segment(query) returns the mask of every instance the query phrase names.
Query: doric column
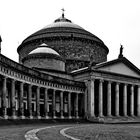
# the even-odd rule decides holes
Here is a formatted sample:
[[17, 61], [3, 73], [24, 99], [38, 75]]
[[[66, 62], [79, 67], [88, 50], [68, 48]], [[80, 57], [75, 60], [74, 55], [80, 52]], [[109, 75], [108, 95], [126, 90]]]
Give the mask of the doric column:
[[127, 116], [127, 84], [124, 84], [123, 91], [123, 112], [124, 116]]
[[73, 118], [71, 116], [71, 92], [69, 92], [68, 95], [68, 111], [69, 119]]
[[84, 95], [84, 117], [87, 118], [88, 112], [88, 98], [87, 100], [88, 96], [87, 93], [88, 95], [88, 81], [86, 80], [85, 82], [84, 80], [86, 87]]
[[111, 116], [111, 81], [108, 81], [108, 85], [107, 94], [107, 115], [110, 116]]
[[40, 119], [41, 118], [40, 113], [40, 87], [37, 87], [36, 92], [36, 114], [38, 119]]
[[102, 117], [103, 115], [103, 80], [99, 80], [99, 116]]
[[3, 82], [2, 96], [2, 103], [3, 117], [6, 119], [8, 119], [7, 112], [7, 105], [6, 101], [7, 91], [7, 79], [8, 78], [4, 77]]
[[32, 112], [32, 85], [28, 85], [28, 106], [29, 118], [32, 119], [33, 119]]
[[75, 110], [75, 114], [76, 112], [75, 116], [76, 118], [80, 118], [79, 117], [78, 111], [79, 113], [78, 106], [78, 93], [76, 93], [76, 94], [75, 107], [76, 107]]
[[21, 119], [25, 119], [24, 112], [23, 98], [24, 88], [24, 83], [21, 82], [20, 85], [20, 92], [19, 97], [20, 95], [19, 100], [20, 100], [19, 103], [19, 107], [21, 118]]
[[14, 119], [18, 118], [16, 116], [16, 111], [15, 98], [15, 80], [12, 79], [11, 82], [11, 104], [12, 114], [12, 118]]
[[61, 118], [64, 118], [63, 113], [64, 109], [63, 100], [63, 91], [61, 91], [60, 94], [60, 110]]
[[131, 101], [130, 105], [131, 107], [130, 108], [130, 112], [131, 116], [134, 116], [134, 85], [131, 85], [131, 89], [130, 100]]
[[89, 117], [95, 117], [95, 104], [94, 100], [95, 96], [94, 88], [95, 84], [94, 81], [95, 83], [95, 79], [91, 79], [91, 81], [88, 81], [88, 85], [87, 83], [88, 89], [88, 102], [87, 100], [88, 104], [88, 108], [87, 106], [88, 110]]
[[137, 114], [140, 118], [140, 85], [138, 85], [137, 98]]
[[45, 93], [44, 100], [44, 104], [45, 114], [45, 118], [48, 119], [49, 118], [48, 115], [48, 111], [49, 113], [48, 108], [48, 90], [49, 89], [45, 88]]
[[116, 107], [115, 111], [115, 115], [118, 116], [119, 116], [119, 83], [116, 83], [115, 92], [115, 96], [116, 94], [115, 99], [115, 109]]
[[56, 103], [55, 94], [55, 90], [53, 88], [53, 98], [52, 102], [53, 106], [52, 104], [53, 108], [53, 118], [56, 118], [56, 112], [55, 114], [56, 110]]

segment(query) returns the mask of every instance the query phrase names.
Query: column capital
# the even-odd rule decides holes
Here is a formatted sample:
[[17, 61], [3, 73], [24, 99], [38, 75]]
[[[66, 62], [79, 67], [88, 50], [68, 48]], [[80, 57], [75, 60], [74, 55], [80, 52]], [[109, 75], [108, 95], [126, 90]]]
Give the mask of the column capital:
[[32, 88], [33, 85], [31, 84], [27, 84], [29, 85], [27, 86]]
[[[60, 90], [60, 93], [64, 93], [64, 91]], [[68, 93], [70, 93], [69, 91]]]
[[56, 93], [56, 89], [52, 89], [54, 93], [55, 91]]
[[38, 85], [36, 89], [37, 91], [38, 92], [39, 92], [41, 87], [39, 86]]
[[46, 92], [47, 90], [48, 92], [49, 88], [44, 88]]
[[136, 84], [131, 84], [131, 88], [132, 86], [134, 89], [135, 85]]
[[120, 85], [120, 82], [116, 82], [116, 85]]
[[95, 81], [96, 79], [95, 78], [91, 78], [90, 81]]
[[7, 79], [9, 77], [5, 76], [1, 79]]
[[87, 88], [89, 84], [89, 80], [84, 80], [84, 82], [86, 86]]
[[100, 83], [103, 83], [104, 81], [104, 79], [99, 79]]
[[124, 86], [128, 86], [128, 83], [124, 83]]
[[11, 79], [12, 83], [13, 82], [17, 81], [15, 79]]
[[113, 82], [114, 81], [108, 80], [108, 84], [112, 84]]

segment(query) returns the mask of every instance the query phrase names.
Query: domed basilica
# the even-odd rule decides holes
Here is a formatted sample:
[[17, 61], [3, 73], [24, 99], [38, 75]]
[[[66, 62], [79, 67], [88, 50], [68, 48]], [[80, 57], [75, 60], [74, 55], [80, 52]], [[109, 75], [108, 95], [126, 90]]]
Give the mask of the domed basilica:
[[127, 59], [123, 55], [123, 48], [121, 45], [119, 57], [114, 60], [107, 62], [107, 56], [109, 52], [108, 48], [101, 39], [86, 30], [65, 17], [63, 12], [62, 16], [54, 21], [54, 22], [29, 36], [18, 46], [17, 51], [19, 55], [19, 64], [13, 61], [0, 53], [0, 113], [1, 119], [87, 119], [91, 121], [103, 121], [121, 118], [126, 120], [140, 117], [140, 70]]

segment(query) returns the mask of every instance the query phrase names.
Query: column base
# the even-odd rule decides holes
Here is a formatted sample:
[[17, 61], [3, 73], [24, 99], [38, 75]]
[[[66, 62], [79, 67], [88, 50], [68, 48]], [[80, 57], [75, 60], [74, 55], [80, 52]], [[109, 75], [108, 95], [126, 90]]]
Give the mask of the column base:
[[41, 119], [41, 116], [37, 116], [37, 119]]
[[128, 115], [126, 114], [123, 115], [124, 117], [128, 117]]
[[33, 116], [29, 116], [29, 119], [33, 119]]
[[8, 116], [6, 115], [3, 116], [4, 119], [8, 119]]
[[17, 119], [17, 116], [13, 115], [15, 116], [12, 116], [12, 119]]
[[103, 118], [104, 116], [105, 115], [101, 114], [100, 113], [99, 118]]
[[77, 119], [79, 119], [79, 116], [74, 117]]
[[49, 119], [49, 116], [45, 116], [45, 119]]
[[115, 117], [120, 117], [120, 115], [115, 115]]
[[58, 117], [54, 116], [53, 115], [53, 119], [56, 119]]
[[64, 119], [64, 116], [59, 117], [62, 119]]
[[110, 114], [107, 114], [107, 117], [112, 117], [112, 114], [108, 113]]
[[131, 114], [131, 117], [135, 117], [135, 115], [133, 114]]
[[72, 119], [72, 116], [67, 117], [70, 119]]
[[21, 116], [21, 119], [25, 119], [25, 116]]

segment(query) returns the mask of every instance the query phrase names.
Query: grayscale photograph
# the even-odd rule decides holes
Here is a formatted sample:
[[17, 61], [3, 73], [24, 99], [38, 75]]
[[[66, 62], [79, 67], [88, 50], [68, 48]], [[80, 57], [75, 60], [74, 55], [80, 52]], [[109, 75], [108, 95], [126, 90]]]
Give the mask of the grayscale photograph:
[[0, 0], [0, 140], [140, 140], [140, 0], [12, 0]]

